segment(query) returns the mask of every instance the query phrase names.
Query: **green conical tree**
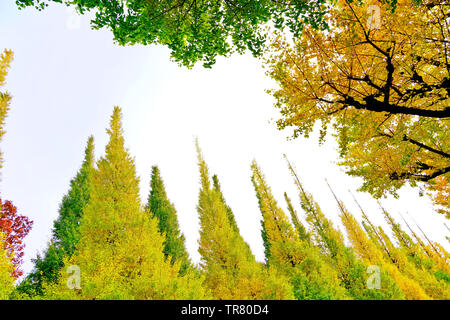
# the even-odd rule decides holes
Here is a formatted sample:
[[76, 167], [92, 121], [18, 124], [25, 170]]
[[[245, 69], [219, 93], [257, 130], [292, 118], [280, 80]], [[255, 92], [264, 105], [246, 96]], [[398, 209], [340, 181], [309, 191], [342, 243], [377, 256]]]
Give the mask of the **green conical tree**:
[[347, 299], [349, 298], [343, 286], [341, 286], [337, 274], [330, 265], [323, 260], [318, 249], [306, 241], [301, 240], [297, 234], [293, 229], [287, 217], [281, 208], [277, 204], [265, 179], [255, 161], [251, 164], [253, 173], [252, 179], [263, 217], [263, 224], [266, 240], [269, 245], [265, 247], [269, 252], [268, 260], [269, 264], [269, 268], [273, 268], [290, 277], [290, 281], [293, 286], [295, 297], [302, 300], [307, 299]]
[[[173, 264], [164, 257], [164, 237], [158, 232], [158, 222], [144, 211], [139, 198], [139, 180], [136, 176], [135, 164], [124, 145], [121, 109], [115, 106], [108, 131], [109, 141], [106, 147], [106, 153], [97, 163], [97, 170], [93, 172], [90, 200], [81, 221], [80, 231], [81, 237], [74, 254], [70, 259], [65, 259], [65, 267], [57, 284], [49, 284], [44, 287], [46, 298], [71, 299], [199, 299], [207, 297], [202, 287], [202, 280], [189, 273], [183, 277], [179, 276], [180, 263]], [[65, 272], [77, 270], [81, 273], [76, 272], [68, 278]]]
[[168, 199], [163, 181], [161, 177], [159, 168], [153, 165], [150, 185], [151, 189], [146, 207], [152, 216], [158, 219], [158, 226], [159, 232], [165, 236], [164, 247], [164, 251], [165, 257], [170, 259], [171, 263], [173, 264], [177, 261], [181, 262], [180, 274], [184, 274], [189, 267], [193, 267], [190, 261], [188, 253], [185, 246], [185, 240], [184, 236], [180, 231], [175, 207]]
[[274, 273], [270, 273], [259, 263], [255, 259], [248, 246], [239, 233], [237, 226], [230, 221], [230, 213], [219, 189], [211, 185], [208, 169], [197, 142], [197, 148], [201, 182], [201, 188], [199, 198], [198, 210], [200, 218], [200, 244], [199, 251], [202, 257], [201, 265], [206, 274], [206, 284], [212, 291], [215, 299], [287, 299], [292, 298], [291, 289], [285, 278]]
[[84, 160], [80, 169], [76, 176], [71, 180], [69, 192], [64, 196], [59, 209], [59, 215], [54, 224], [51, 241], [43, 257], [39, 256], [34, 260], [35, 265], [33, 270], [21, 283], [17, 289], [19, 292], [31, 295], [42, 294], [42, 288], [43, 282], [57, 282], [60, 273], [60, 269], [64, 266], [64, 258], [72, 256], [80, 239], [80, 233], [79, 228], [81, 219], [89, 202], [91, 187], [91, 180], [94, 167], [94, 141], [92, 135], [88, 140], [85, 152]]

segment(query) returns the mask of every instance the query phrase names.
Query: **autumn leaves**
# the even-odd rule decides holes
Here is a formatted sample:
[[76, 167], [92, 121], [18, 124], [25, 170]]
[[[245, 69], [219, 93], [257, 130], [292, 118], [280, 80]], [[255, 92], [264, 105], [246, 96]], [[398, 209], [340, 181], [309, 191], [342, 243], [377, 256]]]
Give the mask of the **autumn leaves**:
[[[400, 187], [407, 183], [413, 186], [419, 185], [428, 190], [434, 198], [437, 211], [449, 216], [449, 211], [450, 130], [449, 87], [450, 71], [448, 61], [448, 39], [450, 31], [447, 19], [450, 8], [445, 2], [437, 1], [428, 4], [405, 0], [398, 1], [394, 12], [390, 6], [376, 1], [360, 3], [342, 0], [330, 9], [329, 30], [319, 30], [306, 26], [301, 36], [293, 41], [280, 35], [274, 42], [274, 54], [267, 61], [270, 67], [270, 74], [281, 87], [273, 91], [281, 117], [278, 121], [278, 129], [294, 128], [294, 137], [301, 135], [308, 136], [316, 124], [320, 124], [323, 138], [330, 126], [339, 143], [341, 160], [340, 164], [346, 168], [348, 174], [365, 179], [361, 189], [377, 197], [390, 193], [395, 194]], [[381, 7], [379, 28], [368, 28], [365, 23], [368, 18], [367, 10], [372, 4]]]

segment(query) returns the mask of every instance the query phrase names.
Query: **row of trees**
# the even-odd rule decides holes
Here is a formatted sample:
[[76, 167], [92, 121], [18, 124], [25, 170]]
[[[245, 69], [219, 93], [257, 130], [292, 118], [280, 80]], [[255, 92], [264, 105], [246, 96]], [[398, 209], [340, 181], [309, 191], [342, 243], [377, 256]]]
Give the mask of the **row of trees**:
[[146, 205], [141, 204], [134, 161], [125, 146], [123, 134], [121, 109], [115, 106], [108, 131], [109, 139], [104, 156], [95, 162], [93, 138], [88, 139], [83, 163], [60, 207], [59, 216], [54, 224], [52, 240], [44, 254], [35, 259], [35, 268], [8, 296], [14, 299], [450, 299], [450, 255], [442, 246], [429, 240], [425, 241], [412, 231], [411, 235], [404, 231], [386, 210], [382, 210], [393, 234], [393, 240], [382, 227], [374, 225], [363, 211], [364, 220], [361, 225], [336, 196], [336, 200], [341, 213], [340, 217], [346, 233], [342, 233], [322, 212], [319, 206], [305, 189], [292, 165], [288, 161], [288, 166], [297, 187], [303, 219], [299, 217], [293, 201], [285, 194], [288, 214], [278, 205], [261, 170], [255, 161], [251, 164], [252, 180], [262, 215], [261, 228], [265, 251], [265, 262], [258, 262], [241, 235], [232, 210], [226, 202], [217, 176], [211, 175], [198, 144], [197, 149], [200, 178], [200, 191], [197, 209], [200, 220], [199, 250], [202, 262], [197, 266], [191, 262], [179, 227], [175, 208], [168, 198], [159, 169], [153, 166], [151, 177], [151, 189]]

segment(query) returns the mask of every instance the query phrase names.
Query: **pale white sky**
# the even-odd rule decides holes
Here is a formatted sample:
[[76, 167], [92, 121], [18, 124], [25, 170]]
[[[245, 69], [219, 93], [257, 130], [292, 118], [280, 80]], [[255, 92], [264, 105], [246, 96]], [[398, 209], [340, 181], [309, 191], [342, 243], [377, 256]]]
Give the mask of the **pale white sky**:
[[[170, 198], [177, 208], [181, 228], [186, 237], [188, 249], [194, 261], [198, 262], [198, 221], [196, 209], [199, 186], [199, 179], [193, 137], [198, 137], [211, 173], [218, 173], [226, 200], [234, 212], [243, 237], [248, 241], [258, 260], [263, 260], [263, 248], [260, 233], [260, 213], [250, 177], [250, 163], [254, 157], [262, 168], [280, 204], [285, 208], [283, 192], [287, 191], [299, 210], [297, 193], [282, 156], [286, 152], [306, 185], [329, 218], [336, 222], [339, 211], [324, 181], [325, 176], [355, 216], [360, 217], [359, 211], [347, 191], [351, 189], [375, 222], [385, 225], [376, 202], [369, 195], [355, 192], [362, 180], [349, 177], [336, 164], [336, 145], [332, 141], [319, 148], [316, 138], [287, 141], [288, 132], [278, 132], [272, 120], [279, 117], [273, 107], [273, 98], [264, 92], [275, 85], [265, 75], [260, 62], [248, 55], [220, 58], [212, 70], [197, 67], [192, 70], [181, 68], [169, 60], [169, 50], [159, 46], [120, 47], [113, 44], [111, 35], [107, 30], [90, 31], [88, 18], [73, 16], [64, 6], [54, 5], [43, 12], [31, 10], [18, 11], [13, 1], [0, 1], [0, 49], [11, 48], [16, 54], [7, 82], [7, 88], [13, 99], [6, 127], [7, 132], [0, 147], [4, 154], [4, 167], [1, 175], [0, 190], [2, 198], [12, 200], [20, 212], [34, 220], [33, 230], [26, 239], [25, 272], [30, 272], [36, 252], [44, 250], [50, 237], [53, 220], [57, 218], [59, 203], [68, 190], [70, 181], [80, 167], [87, 137], [94, 134], [97, 158], [103, 154], [107, 139], [106, 130], [114, 105], [120, 105], [123, 110], [126, 143], [136, 160], [138, 174], [141, 178], [141, 198], [146, 202], [152, 165], [159, 165]], [[418, 191], [406, 187], [398, 200], [389, 198], [382, 203], [399, 220], [398, 212], [412, 216], [432, 238], [448, 248], [444, 218], [432, 212], [429, 199], [418, 196]]]

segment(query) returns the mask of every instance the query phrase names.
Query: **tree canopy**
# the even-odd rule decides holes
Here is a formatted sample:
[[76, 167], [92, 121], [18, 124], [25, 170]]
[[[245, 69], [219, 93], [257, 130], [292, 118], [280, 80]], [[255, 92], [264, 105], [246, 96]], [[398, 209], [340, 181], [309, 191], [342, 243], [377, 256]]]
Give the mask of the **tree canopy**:
[[[396, 195], [396, 191], [407, 182], [414, 186], [421, 182], [432, 193], [439, 210], [449, 216], [450, 192], [449, 182], [450, 166], [450, 115], [449, 98], [450, 90], [449, 37], [450, 31], [448, 23], [450, 8], [445, 1], [436, 0], [417, 4], [408, 0], [398, 1], [396, 9], [393, 13], [391, 8], [376, 1], [360, 3], [342, 0], [332, 7], [328, 19], [329, 31], [322, 31], [306, 26], [301, 36], [293, 42], [280, 36], [273, 42], [274, 52], [269, 60], [270, 74], [279, 84], [280, 88], [273, 91], [282, 117], [277, 122], [279, 129], [293, 128], [293, 138], [300, 135], [309, 136], [317, 123], [321, 124], [321, 140], [325, 136], [327, 128], [331, 125], [338, 140], [342, 165], [346, 167], [348, 174], [365, 178], [361, 189], [379, 197], [389, 192]], [[375, 5], [380, 9], [379, 16], [374, 17], [369, 6]]]
[[113, 32], [115, 41], [121, 45], [136, 44], [161, 44], [167, 46], [171, 51], [173, 59], [188, 67], [192, 66], [197, 62], [203, 62], [204, 66], [209, 67], [216, 63], [216, 56], [227, 56], [234, 52], [243, 52], [248, 49], [253, 55], [258, 56], [263, 52], [266, 42], [268, 33], [266, 28], [268, 23], [281, 30], [286, 28], [295, 35], [299, 34], [305, 23], [317, 27], [324, 27], [324, 14], [327, 0], [312, 0], [308, 1], [296, 0], [262, 0], [258, 1], [236, 0], [169, 0], [159, 1], [137, 0], [15, 0], [19, 7], [33, 6], [41, 10], [45, 8], [51, 2], [63, 3], [74, 7], [82, 14], [91, 11], [95, 12], [95, 18], [91, 21], [93, 29], [108, 28]]

